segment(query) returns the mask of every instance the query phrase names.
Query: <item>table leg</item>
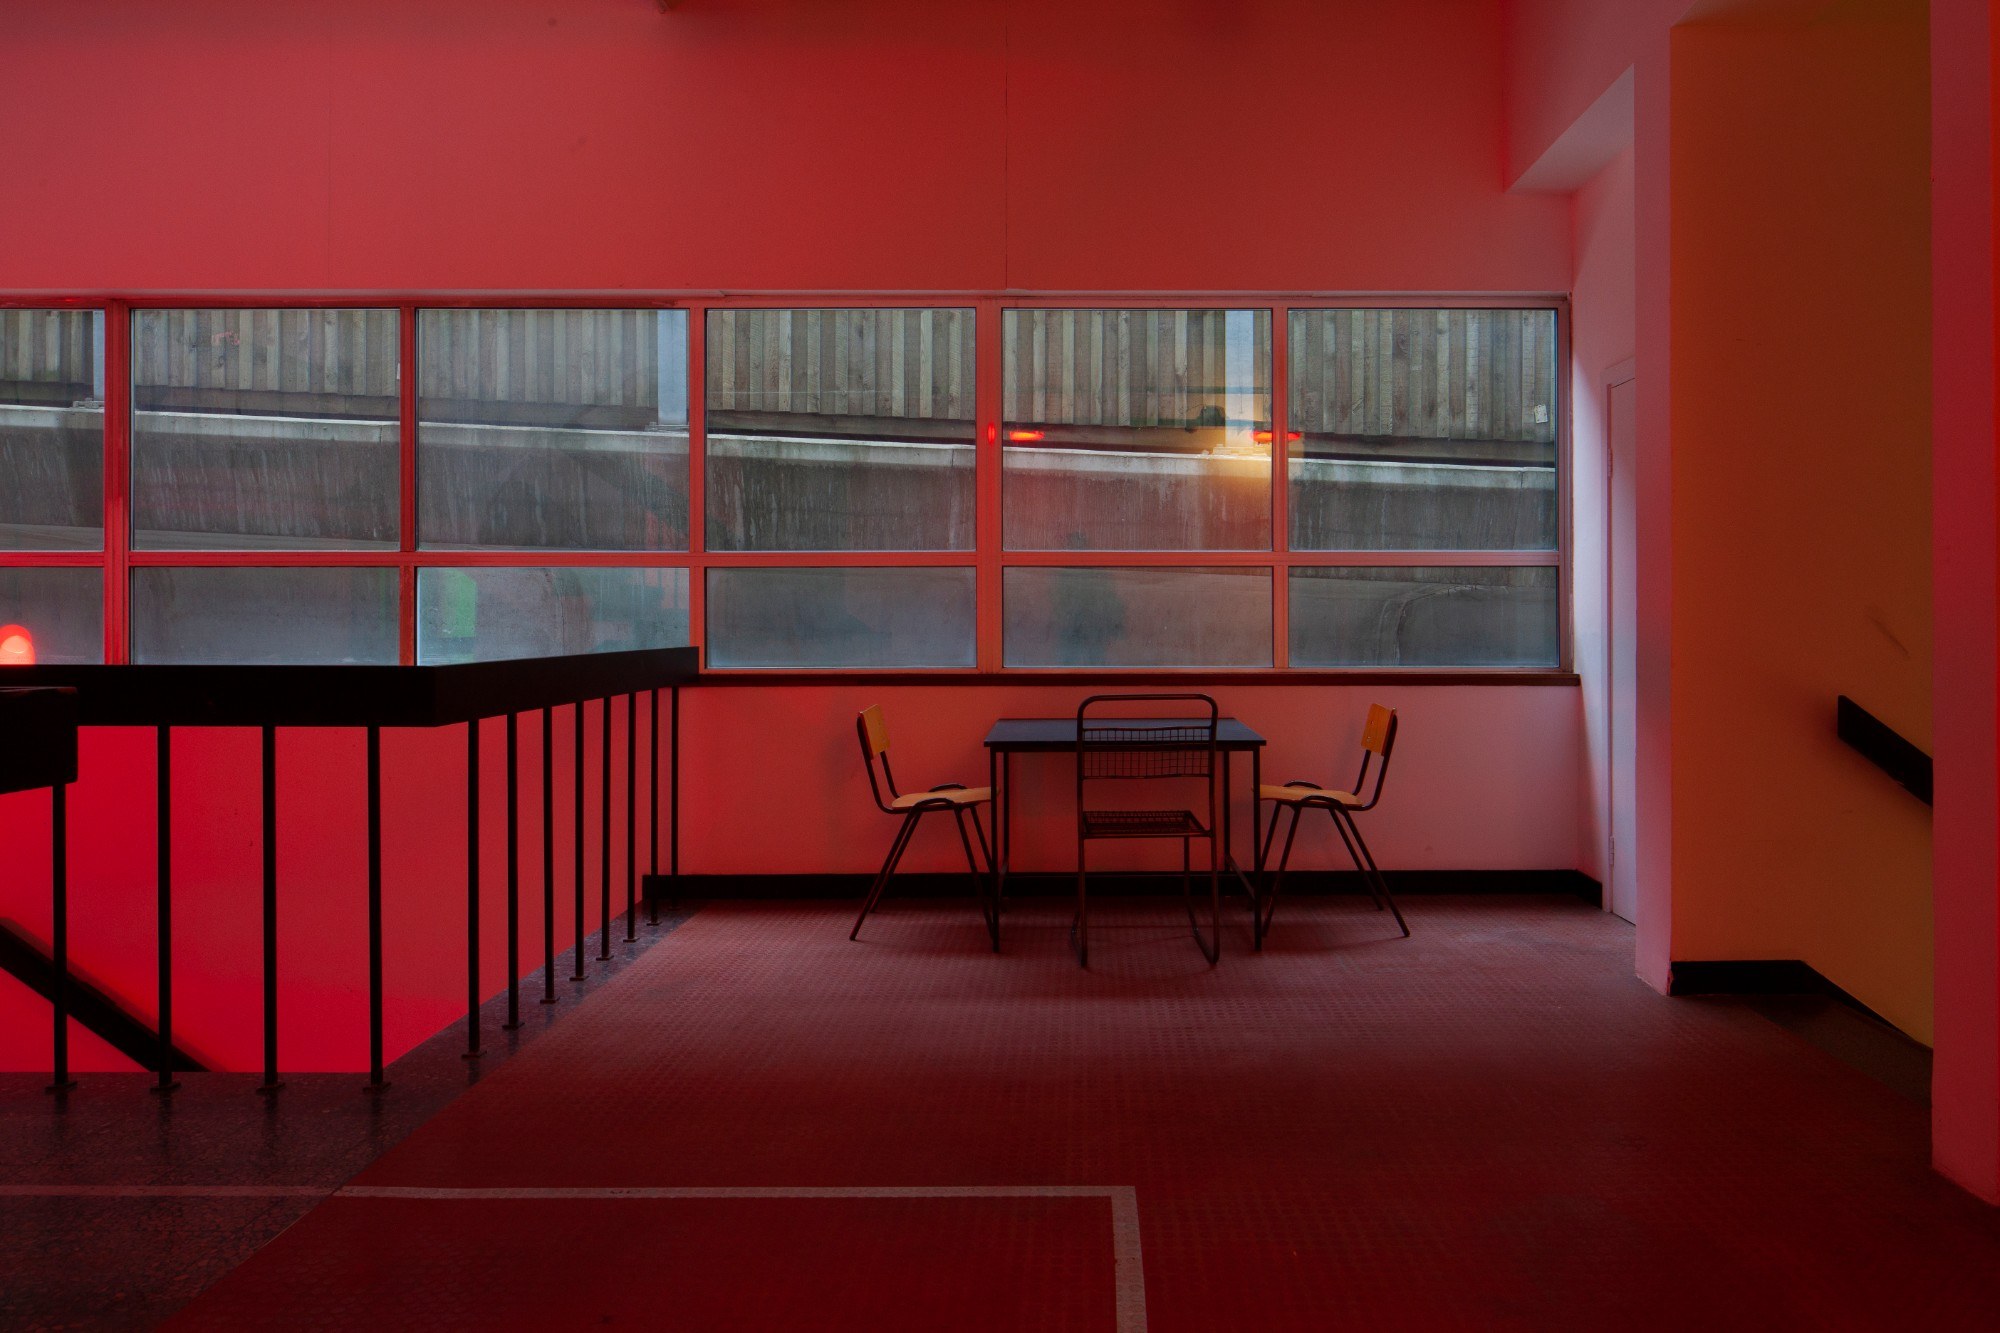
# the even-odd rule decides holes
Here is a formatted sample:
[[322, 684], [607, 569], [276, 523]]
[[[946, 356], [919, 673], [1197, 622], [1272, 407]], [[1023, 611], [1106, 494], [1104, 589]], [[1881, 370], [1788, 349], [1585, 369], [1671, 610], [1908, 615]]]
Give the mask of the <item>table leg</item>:
[[993, 859], [995, 906], [1004, 898], [1005, 884], [1005, 867], [1002, 851], [1002, 826], [1004, 815], [1005, 794], [1000, 780], [1000, 756], [997, 750], [989, 747], [989, 789], [993, 792], [992, 809], [992, 841], [991, 854]]
[[1010, 751], [1001, 756], [1001, 783], [1006, 795], [1005, 821], [1004, 830], [999, 839], [1003, 849], [1000, 854], [1003, 877], [1011, 871], [1011, 849], [1012, 801], [1011, 770], [1012, 755]]
[[1233, 785], [1233, 752], [1224, 749], [1221, 753], [1222, 763], [1221, 843], [1223, 865], [1240, 876], [1233, 856], [1232, 825]]

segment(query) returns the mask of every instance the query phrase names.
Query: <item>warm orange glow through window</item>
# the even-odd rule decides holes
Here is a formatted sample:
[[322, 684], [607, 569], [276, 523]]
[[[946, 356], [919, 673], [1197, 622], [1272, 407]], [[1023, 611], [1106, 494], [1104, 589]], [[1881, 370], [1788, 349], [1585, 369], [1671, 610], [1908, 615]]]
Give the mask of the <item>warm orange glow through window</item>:
[[35, 645], [32, 633], [24, 626], [17, 624], [0, 625], [0, 665], [34, 665], [36, 661]]
[[1011, 442], [1039, 442], [1045, 438], [1045, 432], [1037, 429], [1015, 429], [1007, 431], [1007, 439]]

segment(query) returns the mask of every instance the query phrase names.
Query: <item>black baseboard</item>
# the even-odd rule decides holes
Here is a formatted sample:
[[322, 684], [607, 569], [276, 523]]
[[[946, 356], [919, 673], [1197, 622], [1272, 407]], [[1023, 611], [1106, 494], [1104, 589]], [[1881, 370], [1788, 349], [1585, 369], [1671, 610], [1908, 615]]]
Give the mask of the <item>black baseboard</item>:
[[1885, 1019], [1807, 963], [1797, 959], [1772, 959], [1764, 960], [1677, 960], [1670, 965], [1668, 990], [1670, 995], [1813, 995], [1834, 999], [1887, 1026]]
[[1837, 1059], [1922, 1104], [1929, 1101], [1932, 1066], [1932, 1052], [1801, 959], [1680, 961], [1670, 967], [1669, 992], [1676, 996], [1729, 996]]
[[[866, 874], [683, 874], [677, 887], [668, 875], [642, 877], [648, 900], [699, 899], [860, 899], [874, 878]], [[1506, 894], [1563, 895], [1601, 906], [1601, 884], [1576, 870], [1502, 871], [1385, 871], [1391, 891], [1398, 895], [1451, 894]], [[1101, 894], [1179, 894], [1181, 881], [1177, 873], [1092, 873], [1091, 890]], [[897, 875], [889, 890], [897, 897], [959, 897], [970, 892], [965, 873], [910, 873]], [[1366, 894], [1366, 890], [1357, 872], [1301, 871], [1288, 873], [1283, 886], [1286, 894]], [[1009, 895], [1028, 897], [1061, 897], [1075, 894], [1075, 878], [1069, 874], [1036, 872], [1009, 875]]]

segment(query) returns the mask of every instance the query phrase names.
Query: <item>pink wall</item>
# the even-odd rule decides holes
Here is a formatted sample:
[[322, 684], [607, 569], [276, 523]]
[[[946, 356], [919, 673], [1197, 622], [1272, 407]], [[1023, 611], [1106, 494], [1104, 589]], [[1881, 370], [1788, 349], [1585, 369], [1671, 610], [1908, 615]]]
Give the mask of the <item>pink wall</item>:
[[[1611, 669], [1606, 578], [1611, 489], [1607, 429], [1606, 372], [1634, 361], [1637, 342], [1636, 155], [1630, 145], [1572, 197], [1573, 247], [1571, 400], [1573, 528], [1572, 544], [1576, 666], [1583, 679], [1579, 798], [1579, 867], [1603, 881], [1609, 862], [1611, 773], [1609, 673]], [[1632, 779], [1628, 744], [1619, 785], [1628, 791]]]
[[[691, 0], [664, 17], [649, 0], [450, 0], [280, 7], [253, 0], [196, 0], [170, 7], [128, 2], [0, 10], [0, 118], [60, 126], [61, 151], [13, 160], [0, 238], [12, 290], [1049, 290], [1562, 292], [1570, 279], [1568, 203], [1502, 192], [1502, 18], [1499, 0], [1176, 3]], [[1078, 690], [1010, 685], [956, 689], [728, 688], [688, 695], [689, 871], [872, 869], [889, 833], [860, 792], [850, 710], [879, 695], [892, 705], [911, 775], [978, 771], [977, 737], [1002, 712], [1067, 711]], [[1406, 708], [1403, 749], [1377, 828], [1387, 864], [1460, 868], [1568, 868], [1576, 858], [1575, 691], [1561, 688], [1323, 690], [1248, 685], [1223, 689], [1225, 702], [1280, 739], [1275, 772], [1344, 777], [1357, 718], [1376, 696]], [[363, 1058], [359, 786], [307, 783], [313, 755], [334, 775], [359, 766], [356, 738], [285, 736], [286, 1063], [351, 1068]], [[246, 736], [187, 739], [181, 853], [183, 977], [213, 977], [178, 1003], [182, 1031], [233, 1065], [255, 1058], [256, 812]], [[462, 1004], [461, 733], [391, 738], [390, 1052], [447, 1022]], [[150, 758], [142, 737], [94, 737], [80, 795], [76, 954], [151, 1010]], [[793, 776], [807, 796], [773, 837], [742, 782]], [[43, 841], [40, 806], [0, 800], [0, 835], [27, 847]], [[488, 879], [488, 976], [498, 973], [498, 879]], [[12, 891], [33, 923], [44, 880], [30, 867]], [[911, 868], [950, 866], [948, 846], [921, 846]], [[8, 1035], [0, 1064], [22, 1064], [35, 1039]], [[1056, 845], [1029, 845], [1029, 860], [1062, 865]]]

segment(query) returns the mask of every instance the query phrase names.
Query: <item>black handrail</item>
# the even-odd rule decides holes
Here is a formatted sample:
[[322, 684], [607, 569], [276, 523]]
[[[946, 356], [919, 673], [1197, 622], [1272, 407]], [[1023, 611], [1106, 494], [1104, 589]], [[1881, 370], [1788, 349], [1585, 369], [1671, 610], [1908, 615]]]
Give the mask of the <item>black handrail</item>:
[[[114, 994], [70, 966], [64, 979], [66, 1015], [143, 1069], [156, 1059], [156, 1028], [124, 1004]], [[54, 1005], [59, 971], [49, 948], [17, 922], [0, 918], [0, 971], [9, 974]], [[167, 1054], [171, 1067], [179, 1072], [203, 1072], [207, 1065], [183, 1047], [176, 1046]]]
[[1837, 736], [1927, 805], [1933, 804], [1933, 762], [1930, 756], [1849, 697], [1842, 695], [1837, 697], [1836, 728]]
[[[577, 715], [576, 822], [577, 976], [583, 977], [583, 720], [586, 701], [602, 700], [605, 741], [603, 903], [609, 909], [611, 700], [627, 696], [627, 746], [635, 745], [638, 695], [648, 693], [655, 756], [662, 689], [673, 697], [670, 839], [678, 841], [678, 692], [699, 673], [697, 649], [677, 648], [432, 666], [182, 665], [8, 667], [6, 681], [30, 688], [0, 691], [0, 698], [53, 696], [56, 702], [11, 703], [5, 718], [13, 736], [42, 735], [12, 728], [17, 713], [31, 729], [36, 710], [68, 710], [68, 768], [62, 770], [60, 739], [14, 746], [0, 763], [0, 783], [55, 773], [54, 792], [56, 1087], [71, 1086], [67, 1076], [66, 783], [75, 779], [75, 727], [80, 726], [153, 726], [158, 732], [159, 1026], [156, 1059], [159, 1091], [172, 1091], [178, 1062], [172, 1039], [170, 732], [177, 725], [257, 727], [261, 733], [264, 1009], [264, 1093], [278, 1090], [276, 730], [282, 727], [359, 727], [367, 732], [370, 1090], [384, 1089], [380, 733], [383, 727], [424, 728], [471, 723], [467, 752], [468, 1058], [479, 1055], [477, 807], [479, 800], [477, 723], [505, 716], [511, 821], [515, 813], [518, 714], [543, 713], [544, 910], [553, 952], [552, 767], [546, 747], [556, 706], [574, 706]], [[509, 827], [509, 1027], [518, 1027], [518, 836]], [[636, 865], [627, 857], [627, 901], [634, 904]], [[658, 877], [657, 816], [649, 858]], [[668, 861], [678, 871], [678, 846], [672, 845]]]

